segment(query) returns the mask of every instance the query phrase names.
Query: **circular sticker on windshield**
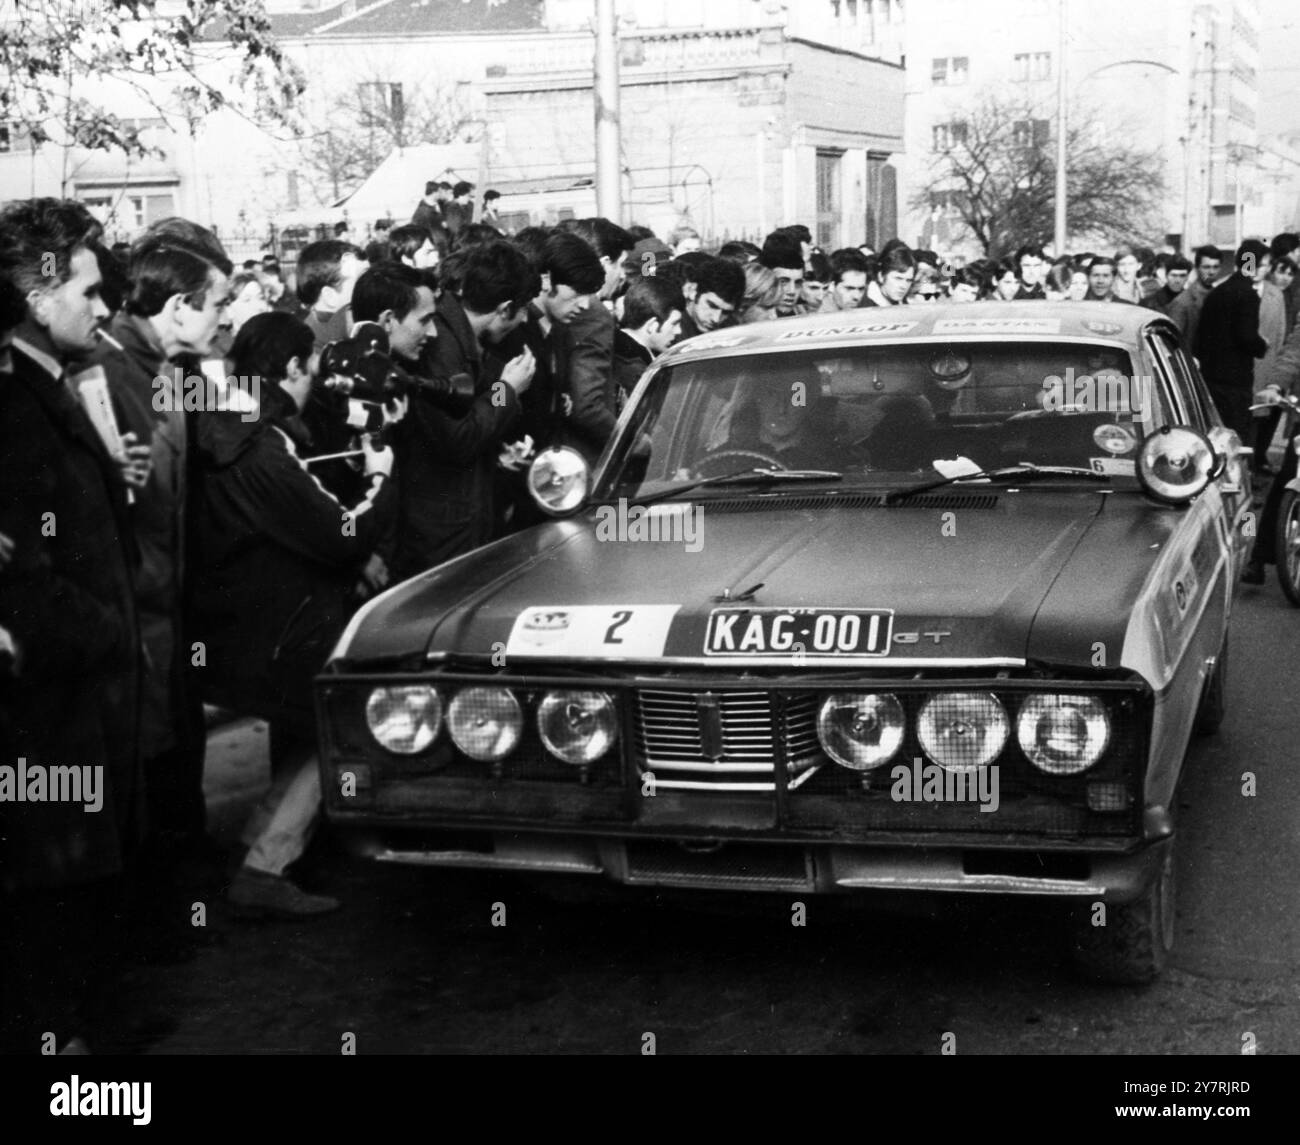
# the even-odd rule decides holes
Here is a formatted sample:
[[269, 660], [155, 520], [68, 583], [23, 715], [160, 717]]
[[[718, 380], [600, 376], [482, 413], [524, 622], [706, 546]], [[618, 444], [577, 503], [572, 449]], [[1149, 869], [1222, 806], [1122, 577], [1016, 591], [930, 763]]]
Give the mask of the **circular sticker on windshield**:
[[1118, 455], [1130, 452], [1137, 446], [1137, 438], [1127, 426], [1116, 424], [1104, 424], [1093, 430], [1093, 438], [1096, 445], [1103, 450], [1113, 455]]

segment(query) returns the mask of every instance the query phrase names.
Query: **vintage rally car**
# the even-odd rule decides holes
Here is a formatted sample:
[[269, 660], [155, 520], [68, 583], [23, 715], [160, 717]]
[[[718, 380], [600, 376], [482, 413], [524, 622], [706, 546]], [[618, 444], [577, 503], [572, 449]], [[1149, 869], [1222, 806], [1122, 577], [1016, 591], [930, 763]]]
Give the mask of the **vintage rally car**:
[[864, 309], [715, 331], [677, 345], [643, 375], [593, 476], [575, 452], [546, 450], [529, 473], [535, 498], [555, 519], [487, 546], [391, 589], [357, 613], [317, 683], [325, 806], [333, 823], [365, 830], [377, 859], [442, 866], [601, 875], [630, 884], [808, 893], [874, 888], [1048, 896], [1070, 901], [1076, 962], [1093, 977], [1140, 983], [1158, 975], [1172, 942], [1176, 790], [1194, 727], [1212, 731], [1222, 717], [1232, 590], [1251, 543], [1249, 478], [1239, 438], [1222, 425], [1174, 326], [1158, 312], [1117, 304], [1013, 302]]

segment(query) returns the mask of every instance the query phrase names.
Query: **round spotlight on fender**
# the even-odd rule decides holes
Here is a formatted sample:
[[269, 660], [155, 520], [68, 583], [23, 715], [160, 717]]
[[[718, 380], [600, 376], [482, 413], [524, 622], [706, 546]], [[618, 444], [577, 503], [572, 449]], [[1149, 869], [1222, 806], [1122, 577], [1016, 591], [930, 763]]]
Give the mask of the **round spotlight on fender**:
[[1096, 763], [1106, 749], [1110, 736], [1110, 720], [1104, 705], [1096, 697], [1085, 695], [1036, 693], [1029, 696], [1021, 707], [1017, 722], [1017, 735], [1022, 750], [1034, 766], [1051, 775], [1072, 775], [1081, 773]]
[[593, 691], [549, 692], [538, 707], [537, 719], [539, 734], [548, 751], [565, 762], [576, 765], [587, 765], [604, 756], [616, 741], [618, 732], [617, 714], [612, 697], [606, 693]]
[[1222, 461], [1207, 438], [1195, 430], [1185, 427], [1164, 427], [1147, 436], [1140, 445], [1135, 474], [1144, 491], [1155, 499], [1168, 504], [1182, 504], [1200, 494], [1221, 469]]
[[530, 466], [527, 479], [529, 493], [542, 510], [551, 516], [562, 516], [579, 508], [587, 496], [590, 474], [586, 460], [574, 449], [567, 447], [548, 448], [539, 453]]
[[1010, 723], [1003, 705], [993, 694], [984, 692], [950, 692], [936, 694], [925, 701], [920, 710], [917, 723], [918, 738], [925, 753], [932, 761], [949, 770], [961, 772], [973, 771], [992, 762], [1001, 753], [1009, 736]]
[[427, 685], [374, 688], [367, 699], [365, 713], [368, 728], [377, 742], [388, 751], [402, 755], [414, 755], [426, 749], [436, 739], [443, 715], [442, 701], [435, 689]]
[[883, 765], [895, 755], [901, 745], [905, 730], [905, 718], [902, 706], [894, 694], [856, 693], [835, 693], [826, 697], [819, 709], [817, 720], [818, 739], [826, 753], [841, 766], [858, 771], [867, 771]]
[[466, 755], [481, 762], [494, 762], [507, 756], [518, 744], [523, 728], [522, 708], [514, 694], [504, 688], [472, 687], [459, 691], [448, 706], [447, 723], [453, 742]]

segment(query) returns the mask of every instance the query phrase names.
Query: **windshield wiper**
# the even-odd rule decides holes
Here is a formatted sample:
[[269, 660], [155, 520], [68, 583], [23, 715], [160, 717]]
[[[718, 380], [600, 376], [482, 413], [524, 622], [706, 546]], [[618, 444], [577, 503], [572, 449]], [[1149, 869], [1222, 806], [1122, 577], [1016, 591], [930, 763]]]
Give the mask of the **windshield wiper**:
[[1030, 463], [1023, 463], [1018, 465], [978, 471], [941, 478], [885, 493], [883, 500], [885, 504], [962, 481], [982, 479], [1018, 478], [1022, 479], [1081, 478], [1105, 482], [1110, 481], [1110, 476], [1086, 468], [1063, 466], [1040, 466]]
[[805, 469], [782, 470], [778, 469], [765, 469], [756, 467], [725, 474], [694, 479], [642, 496], [627, 497], [628, 503], [648, 505], [706, 486], [754, 482], [772, 484], [788, 481], [841, 481], [844, 475], [838, 471]]

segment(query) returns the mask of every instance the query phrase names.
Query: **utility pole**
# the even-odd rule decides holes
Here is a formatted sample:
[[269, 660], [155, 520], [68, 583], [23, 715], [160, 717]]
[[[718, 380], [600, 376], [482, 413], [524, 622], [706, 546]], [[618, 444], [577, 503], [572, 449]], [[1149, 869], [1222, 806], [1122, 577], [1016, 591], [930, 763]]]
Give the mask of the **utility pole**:
[[1068, 0], [1060, 0], [1059, 17], [1057, 141], [1056, 158], [1054, 249], [1054, 257], [1059, 259], [1065, 254], [1068, 237], [1067, 230], [1067, 126], [1067, 59], [1068, 37]]
[[1239, 249], [1243, 239], [1243, 220], [1244, 201], [1241, 184], [1241, 166], [1244, 155], [1241, 146], [1235, 145], [1228, 149], [1228, 155], [1233, 171], [1234, 199], [1234, 249]]
[[596, 34], [594, 72], [597, 211], [599, 215], [622, 224], [622, 194], [620, 164], [620, 125], [619, 62], [615, 7], [615, 0], [595, 0]]

